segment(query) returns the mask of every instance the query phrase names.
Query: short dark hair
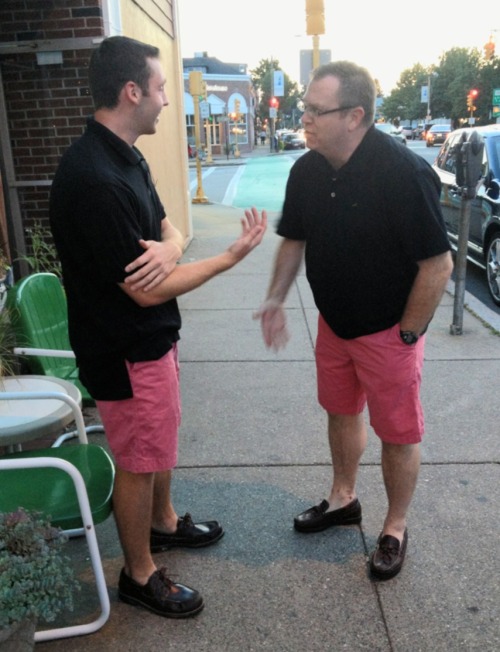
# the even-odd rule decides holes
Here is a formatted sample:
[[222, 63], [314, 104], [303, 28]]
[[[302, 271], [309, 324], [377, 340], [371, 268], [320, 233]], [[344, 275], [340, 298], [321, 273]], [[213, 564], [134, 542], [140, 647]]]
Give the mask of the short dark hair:
[[376, 89], [375, 84], [368, 70], [350, 61], [338, 61], [325, 64], [315, 69], [312, 75], [311, 81], [316, 81], [324, 78], [330, 76], [336, 77], [340, 82], [339, 99], [340, 104], [347, 106], [361, 106], [365, 112], [363, 123], [369, 125], [373, 123], [375, 111]]
[[91, 93], [96, 109], [105, 108], [111, 109], [117, 107], [120, 91], [127, 82], [132, 81], [138, 85], [144, 94], [148, 95], [148, 81], [151, 74], [151, 70], [147, 58], [159, 58], [159, 52], [158, 48], [124, 36], [113, 36], [102, 41], [97, 49], [93, 51], [90, 61], [88, 74]]

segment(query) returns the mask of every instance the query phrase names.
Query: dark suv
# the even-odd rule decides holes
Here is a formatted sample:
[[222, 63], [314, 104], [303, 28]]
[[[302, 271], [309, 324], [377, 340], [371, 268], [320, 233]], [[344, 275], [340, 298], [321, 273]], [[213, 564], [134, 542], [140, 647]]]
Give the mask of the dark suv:
[[441, 204], [447, 229], [452, 245], [456, 249], [462, 197], [461, 191], [456, 182], [456, 162], [460, 152], [463, 132], [469, 137], [472, 131], [477, 131], [484, 141], [483, 163], [475, 198], [471, 200], [471, 210], [468, 246], [468, 258], [486, 270], [489, 290], [495, 304], [500, 306], [500, 124], [487, 126], [455, 130], [448, 137], [439, 152], [433, 167], [442, 181]]

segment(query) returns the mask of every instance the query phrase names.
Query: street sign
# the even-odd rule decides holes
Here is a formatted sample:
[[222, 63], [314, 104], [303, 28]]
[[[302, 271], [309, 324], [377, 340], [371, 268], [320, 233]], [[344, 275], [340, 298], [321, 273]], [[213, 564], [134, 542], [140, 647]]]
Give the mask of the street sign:
[[202, 119], [208, 119], [210, 116], [210, 105], [208, 101], [201, 101], [199, 105], [200, 109], [200, 115]]
[[499, 106], [500, 104], [500, 88], [498, 88], [493, 90], [493, 95], [492, 104], [495, 106]]
[[273, 95], [275, 96], [284, 97], [284, 74], [281, 70], [276, 70], [273, 74]]

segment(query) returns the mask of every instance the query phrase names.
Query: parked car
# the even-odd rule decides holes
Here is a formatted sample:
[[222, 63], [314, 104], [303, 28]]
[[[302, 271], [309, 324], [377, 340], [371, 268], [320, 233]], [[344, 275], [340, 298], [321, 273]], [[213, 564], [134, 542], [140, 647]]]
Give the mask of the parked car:
[[408, 144], [407, 143], [406, 137], [402, 132], [401, 128], [389, 123], [376, 123], [375, 128], [395, 138], [404, 145]]
[[283, 140], [284, 144], [284, 149], [287, 150], [301, 149], [305, 149], [306, 143], [305, 138], [297, 133], [292, 133], [285, 136]]
[[441, 147], [433, 167], [442, 181], [441, 204], [448, 234], [452, 245], [456, 251], [458, 244], [458, 232], [462, 202], [462, 193], [456, 179], [457, 162], [464, 133], [468, 138], [474, 130], [482, 137], [484, 144], [482, 167], [475, 198], [471, 199], [471, 209], [468, 242], [468, 258], [486, 271], [486, 277], [490, 294], [495, 304], [500, 306], [500, 124], [486, 126], [453, 130]]
[[408, 139], [414, 139], [415, 135], [415, 132], [413, 127], [409, 126], [403, 126], [402, 129], [402, 134]]
[[426, 146], [431, 147], [435, 145], [444, 143], [447, 137], [452, 131], [451, 125], [443, 124], [433, 124], [427, 132], [425, 137], [426, 141]]

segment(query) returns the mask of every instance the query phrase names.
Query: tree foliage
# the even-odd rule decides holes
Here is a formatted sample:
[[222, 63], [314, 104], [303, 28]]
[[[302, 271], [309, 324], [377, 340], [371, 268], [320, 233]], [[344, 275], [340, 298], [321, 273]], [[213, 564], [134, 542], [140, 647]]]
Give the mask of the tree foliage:
[[[257, 96], [258, 102], [256, 110], [256, 116], [263, 122], [269, 115], [270, 100], [273, 95], [273, 87], [274, 71], [281, 70], [278, 59], [271, 58], [269, 59], [262, 59], [257, 67], [250, 72], [253, 85], [257, 92]], [[302, 95], [297, 83], [293, 81], [284, 71], [284, 96], [279, 98], [279, 114], [284, 115], [290, 115], [296, 108], [297, 101]]]
[[471, 89], [479, 90], [474, 116], [477, 124], [489, 124], [495, 120], [491, 117], [493, 89], [500, 88], [500, 58], [494, 56], [487, 60], [477, 48], [453, 48], [443, 54], [437, 66], [424, 67], [420, 64], [416, 64], [411, 68], [403, 71], [395, 89], [383, 100], [383, 117], [388, 121], [408, 120], [423, 123], [427, 114], [427, 102], [421, 102], [421, 86], [430, 86], [430, 112], [432, 119], [441, 118], [451, 119], [453, 126], [458, 126], [469, 117], [467, 105], [467, 96]]

